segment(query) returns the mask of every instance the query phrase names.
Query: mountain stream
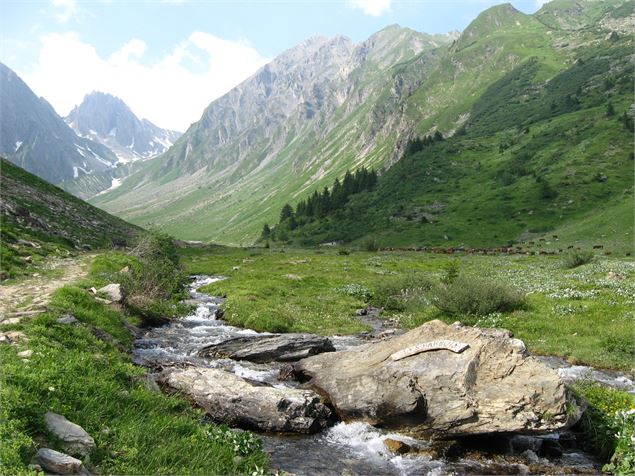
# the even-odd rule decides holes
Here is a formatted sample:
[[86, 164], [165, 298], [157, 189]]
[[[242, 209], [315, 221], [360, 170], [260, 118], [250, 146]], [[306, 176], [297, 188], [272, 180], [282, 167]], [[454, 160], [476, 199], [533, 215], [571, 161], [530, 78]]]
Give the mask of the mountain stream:
[[[269, 453], [271, 467], [298, 475], [397, 475], [486, 474], [525, 474], [555, 472], [597, 474], [601, 468], [592, 457], [577, 447], [574, 436], [568, 432], [537, 437], [519, 436], [508, 440], [507, 451], [495, 453], [488, 451], [488, 443], [481, 442], [479, 449], [463, 448], [454, 455], [447, 451], [441, 456], [428, 441], [414, 439], [402, 434], [397, 434], [359, 422], [347, 423], [340, 422], [318, 434], [310, 435], [291, 435], [261, 434], [265, 450]], [[134, 355], [136, 363], [155, 369], [171, 365], [190, 365], [225, 369], [242, 377], [280, 387], [299, 385], [289, 381], [279, 381], [277, 377], [283, 364], [277, 363], [257, 364], [245, 361], [198, 357], [197, 352], [204, 346], [222, 342], [233, 337], [258, 334], [254, 331], [231, 326], [215, 316], [223, 300], [198, 291], [200, 287], [224, 279], [210, 276], [194, 276], [189, 289], [192, 301], [196, 303], [196, 310], [189, 315], [164, 326], [150, 329], [136, 341]], [[635, 392], [634, 383], [622, 375], [607, 373], [578, 366], [572, 367], [560, 359], [544, 358], [547, 364], [557, 369], [565, 381], [588, 375], [609, 385]], [[357, 336], [331, 337], [337, 351], [365, 343], [381, 330], [376, 320], [368, 322], [374, 329], [374, 333]], [[387, 437], [405, 442], [416, 450], [404, 455], [391, 454], [383, 443]], [[557, 441], [558, 452], [550, 455], [530, 450], [541, 440]]]

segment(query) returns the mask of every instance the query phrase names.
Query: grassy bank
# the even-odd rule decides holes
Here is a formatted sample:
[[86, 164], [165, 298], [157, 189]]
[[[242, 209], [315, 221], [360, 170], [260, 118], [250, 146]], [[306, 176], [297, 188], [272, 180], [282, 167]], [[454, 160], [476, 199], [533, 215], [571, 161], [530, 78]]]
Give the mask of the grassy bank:
[[[385, 308], [382, 316], [405, 328], [412, 328], [434, 318], [483, 326], [509, 328], [535, 353], [565, 356], [570, 362], [623, 370], [632, 369], [635, 353], [633, 341], [633, 297], [635, 293], [635, 265], [629, 260], [596, 256], [588, 263], [575, 268], [567, 268], [566, 260], [555, 256], [451, 256], [405, 252], [368, 252], [336, 250], [249, 250], [213, 248], [182, 250], [183, 260], [188, 272], [224, 275], [229, 278], [211, 285], [206, 290], [217, 295], [227, 295], [226, 318], [233, 324], [260, 330], [288, 332], [313, 332], [321, 334], [352, 333], [368, 329], [354, 311], [370, 304]], [[447, 311], [447, 306], [439, 306], [439, 289], [445, 290], [446, 300], [456, 298], [447, 282], [453, 274], [482, 289], [484, 282], [500, 284], [510, 292], [519, 291], [526, 297], [517, 305], [479, 315]]]
[[[148, 281], [135, 274], [135, 268], [149, 271], [148, 262], [156, 263], [157, 269], [166, 270], [162, 259], [111, 253], [98, 257], [93, 264], [89, 277], [82, 282], [61, 288], [53, 295], [48, 312], [2, 328], [2, 332], [15, 331], [24, 334], [15, 345], [0, 345], [1, 376], [0, 381], [0, 474], [35, 474], [27, 467], [39, 446], [60, 449], [57, 441], [45, 430], [44, 415], [48, 410], [59, 413], [83, 427], [95, 439], [96, 447], [85, 464], [90, 471], [103, 474], [260, 474], [266, 464], [266, 457], [260, 448], [260, 441], [250, 433], [236, 433], [224, 427], [205, 423], [203, 412], [192, 408], [189, 402], [177, 396], [162, 394], [145, 376], [145, 369], [133, 365], [129, 352], [133, 338], [127, 328], [128, 324], [138, 325], [148, 318], [128, 306], [114, 306], [98, 302], [89, 290], [91, 286], [97, 287], [117, 277], [129, 279], [124, 288], [129, 292], [146, 291], [148, 308], [155, 310], [171, 306], [166, 296], [148, 294], [153, 290]], [[76, 325], [62, 324], [56, 319], [70, 313], [80, 322]], [[175, 272], [161, 285], [167, 285], [179, 275]], [[29, 358], [17, 354], [26, 349], [33, 352]]]

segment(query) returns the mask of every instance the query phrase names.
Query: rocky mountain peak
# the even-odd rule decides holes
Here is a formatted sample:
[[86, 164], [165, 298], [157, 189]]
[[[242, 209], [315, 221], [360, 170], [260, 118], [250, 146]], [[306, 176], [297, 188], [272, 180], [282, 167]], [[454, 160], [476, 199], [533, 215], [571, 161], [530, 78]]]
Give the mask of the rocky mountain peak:
[[162, 129], [145, 119], [140, 120], [124, 102], [119, 98], [107, 93], [95, 91], [85, 96], [81, 104], [75, 107], [65, 119], [70, 126], [79, 135], [99, 142], [113, 150], [120, 162], [127, 162], [139, 159], [148, 159], [163, 153], [180, 136], [178, 132]]

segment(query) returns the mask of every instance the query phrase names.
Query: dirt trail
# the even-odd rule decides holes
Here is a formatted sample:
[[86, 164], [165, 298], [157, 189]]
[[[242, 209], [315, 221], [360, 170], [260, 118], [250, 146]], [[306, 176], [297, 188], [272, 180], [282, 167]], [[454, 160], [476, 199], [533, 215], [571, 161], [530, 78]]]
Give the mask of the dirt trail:
[[[45, 274], [36, 270], [31, 277], [14, 284], [0, 285], [0, 321], [5, 324], [17, 322], [24, 317], [44, 312], [53, 292], [63, 286], [87, 275], [89, 264], [94, 255], [82, 255], [77, 257], [62, 259], [56, 258], [47, 262], [43, 270]], [[53, 270], [53, 276], [47, 275]]]

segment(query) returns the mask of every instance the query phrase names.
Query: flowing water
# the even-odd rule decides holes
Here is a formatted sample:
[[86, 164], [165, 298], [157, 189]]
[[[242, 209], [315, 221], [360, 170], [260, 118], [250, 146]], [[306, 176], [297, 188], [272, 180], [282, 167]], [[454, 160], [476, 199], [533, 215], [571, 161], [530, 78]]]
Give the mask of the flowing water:
[[[550, 459], [539, 457], [534, 451], [522, 449], [502, 455], [492, 455], [487, 452], [464, 451], [449, 461], [433, 456], [429, 442], [376, 428], [364, 423], [339, 423], [316, 435], [261, 435], [272, 466], [297, 475], [337, 475], [348, 474], [371, 475], [503, 474], [521, 474], [551, 472], [561, 470], [591, 474], [597, 473], [600, 467], [590, 456], [573, 447], [564, 448], [561, 456]], [[135, 363], [152, 368], [174, 365], [191, 365], [224, 369], [242, 377], [280, 387], [293, 386], [297, 383], [276, 379], [283, 364], [275, 363], [259, 364], [243, 361], [197, 357], [197, 352], [204, 346], [222, 342], [233, 337], [259, 334], [254, 331], [231, 326], [216, 317], [217, 310], [223, 300], [198, 291], [199, 287], [224, 279], [219, 277], [195, 276], [190, 286], [191, 299], [197, 304], [195, 312], [164, 326], [148, 330], [144, 336], [135, 342]], [[545, 361], [567, 379], [573, 379], [582, 374], [592, 376], [593, 369], [567, 366], [566, 362], [551, 358]], [[609, 384], [635, 392], [633, 382], [620, 375], [600, 372], [597, 376]], [[332, 338], [335, 349], [341, 350], [368, 342], [369, 335]], [[386, 438], [397, 439], [410, 445], [415, 451], [402, 456], [390, 453], [383, 444]], [[562, 440], [560, 434], [542, 436], [542, 439]], [[373, 325], [375, 335], [382, 330]]]

